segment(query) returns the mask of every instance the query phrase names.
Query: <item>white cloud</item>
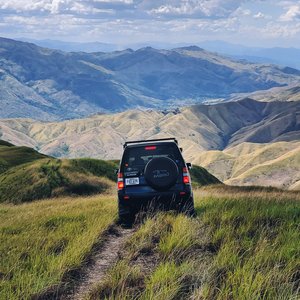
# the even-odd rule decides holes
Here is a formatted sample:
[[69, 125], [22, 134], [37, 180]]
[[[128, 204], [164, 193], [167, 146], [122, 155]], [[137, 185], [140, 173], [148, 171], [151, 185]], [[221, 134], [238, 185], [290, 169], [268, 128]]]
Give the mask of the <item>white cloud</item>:
[[266, 15], [261, 12], [259, 12], [256, 14], [252, 16], [256, 19], [265, 19], [266, 17]]
[[285, 24], [285, 25], [273, 23], [274, 22], [269, 22], [266, 27], [262, 29], [262, 34], [269, 38], [294, 38], [298, 35], [300, 34], [300, 23], [292, 24]]
[[300, 17], [300, 0], [285, 0], [281, 1], [265, 0], [22, 0], [0, 0], [0, 35], [15, 37], [62, 39], [82, 41], [104, 41], [117, 43], [121, 41], [141, 42], [146, 41], [192, 42], [196, 43], [204, 39], [226, 39], [238, 43], [247, 43], [251, 38], [255, 42], [260, 39], [263, 44], [265, 40], [275, 40], [278, 45], [282, 44], [281, 38], [287, 38], [297, 40], [300, 47], [300, 34], [299, 29]]
[[182, 1], [176, 0], [169, 1], [164, 1], [164, 3], [160, 5], [157, 5], [157, 1], [153, 1], [153, 7], [148, 12], [153, 16], [174, 17], [187, 17], [210, 18], [225, 18], [227, 17], [240, 7], [241, 3], [245, 1], [233, 0], [186, 0]]
[[281, 15], [280, 20], [286, 22], [295, 21], [293, 20], [300, 19], [300, 4], [298, 5], [294, 5], [290, 6], [285, 14]]

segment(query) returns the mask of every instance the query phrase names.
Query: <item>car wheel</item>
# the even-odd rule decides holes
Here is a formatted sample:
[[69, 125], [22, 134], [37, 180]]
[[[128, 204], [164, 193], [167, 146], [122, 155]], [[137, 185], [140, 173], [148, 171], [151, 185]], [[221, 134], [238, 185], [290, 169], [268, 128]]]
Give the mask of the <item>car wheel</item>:
[[182, 205], [180, 210], [185, 214], [190, 217], [196, 217], [196, 212], [194, 206], [194, 202], [193, 197], [191, 197], [185, 201]]

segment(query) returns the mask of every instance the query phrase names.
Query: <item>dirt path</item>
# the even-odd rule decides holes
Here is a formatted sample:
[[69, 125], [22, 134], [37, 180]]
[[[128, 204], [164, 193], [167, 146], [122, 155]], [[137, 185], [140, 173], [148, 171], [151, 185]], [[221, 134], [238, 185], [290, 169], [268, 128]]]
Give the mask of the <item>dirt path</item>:
[[103, 242], [103, 246], [98, 250], [100, 251], [93, 256], [93, 262], [89, 264], [82, 275], [82, 277], [78, 279], [78, 282], [75, 287], [73, 291], [69, 293], [64, 299], [71, 299], [78, 300], [83, 299], [90, 290], [93, 285], [97, 283], [103, 279], [107, 271], [117, 260], [119, 256], [119, 252], [123, 246], [126, 240], [134, 233], [134, 229], [128, 229], [122, 228], [118, 226], [113, 226], [107, 233]]

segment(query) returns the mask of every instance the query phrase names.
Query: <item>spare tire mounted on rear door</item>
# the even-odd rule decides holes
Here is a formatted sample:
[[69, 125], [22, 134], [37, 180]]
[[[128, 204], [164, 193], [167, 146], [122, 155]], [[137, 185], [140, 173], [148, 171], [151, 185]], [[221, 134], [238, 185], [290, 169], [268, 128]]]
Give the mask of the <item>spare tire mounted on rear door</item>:
[[149, 161], [145, 167], [144, 175], [147, 182], [150, 186], [157, 190], [163, 191], [168, 189], [176, 183], [179, 173], [178, 168], [176, 164], [172, 159], [165, 157], [157, 157], [159, 158], [154, 158]]

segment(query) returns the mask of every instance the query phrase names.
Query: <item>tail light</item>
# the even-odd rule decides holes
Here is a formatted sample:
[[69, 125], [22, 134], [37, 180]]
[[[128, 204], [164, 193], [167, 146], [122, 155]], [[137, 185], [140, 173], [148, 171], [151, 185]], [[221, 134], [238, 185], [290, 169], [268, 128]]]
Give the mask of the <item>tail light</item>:
[[183, 183], [186, 184], [190, 184], [190, 178], [189, 176], [188, 169], [187, 167], [183, 167]]
[[119, 172], [118, 175], [118, 182], [117, 187], [118, 185], [118, 190], [122, 190], [124, 187], [123, 174]]

